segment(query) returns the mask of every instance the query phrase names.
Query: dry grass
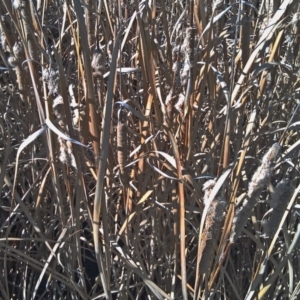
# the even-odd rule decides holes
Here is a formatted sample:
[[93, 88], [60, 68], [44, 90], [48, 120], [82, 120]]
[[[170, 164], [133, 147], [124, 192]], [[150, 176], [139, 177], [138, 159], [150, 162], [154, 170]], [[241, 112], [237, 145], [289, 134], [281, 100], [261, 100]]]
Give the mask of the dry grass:
[[300, 188], [299, 167], [300, 29], [300, 6], [297, 0], [266, 1], [139, 1], [135, 0], [101, 1], [15, 1], [3, 0], [0, 4], [0, 111], [0, 195], [0, 299], [290, 299], [297, 299], [300, 287], [298, 192]]

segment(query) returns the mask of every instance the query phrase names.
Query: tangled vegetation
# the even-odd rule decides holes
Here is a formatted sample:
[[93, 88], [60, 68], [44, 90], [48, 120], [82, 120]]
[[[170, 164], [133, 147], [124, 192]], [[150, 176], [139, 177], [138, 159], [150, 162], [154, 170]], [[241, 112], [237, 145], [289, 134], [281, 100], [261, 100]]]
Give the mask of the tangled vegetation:
[[299, 236], [300, 232], [298, 196], [300, 187], [299, 173], [300, 29], [300, 5], [298, 0], [201, 1], [167, 0], [146, 1], [130, 0], [43, 1], [1, 0], [0, 5], [0, 195], [0, 294], [2, 299], [298, 299], [300, 284]]

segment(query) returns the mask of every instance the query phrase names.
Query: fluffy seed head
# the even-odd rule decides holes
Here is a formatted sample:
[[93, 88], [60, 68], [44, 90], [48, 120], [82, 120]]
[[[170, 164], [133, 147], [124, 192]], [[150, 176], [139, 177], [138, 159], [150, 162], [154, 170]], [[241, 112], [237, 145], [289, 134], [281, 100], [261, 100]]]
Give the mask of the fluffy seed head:
[[254, 201], [259, 196], [262, 191], [268, 184], [270, 180], [273, 171], [274, 165], [279, 156], [281, 148], [281, 146], [277, 143], [276, 143], [272, 145], [272, 146], [267, 152], [262, 159], [262, 163], [256, 171], [253, 176], [251, 181], [249, 185], [248, 192], [249, 199]]
[[274, 143], [276, 144], [273, 144], [266, 154], [264, 156], [262, 160], [262, 163], [275, 163], [278, 158], [281, 151], [281, 147], [279, 143]]
[[93, 53], [92, 61], [91, 64], [95, 71], [97, 75], [102, 76], [104, 74], [105, 70], [105, 61], [104, 54], [100, 49], [100, 51], [98, 50]]

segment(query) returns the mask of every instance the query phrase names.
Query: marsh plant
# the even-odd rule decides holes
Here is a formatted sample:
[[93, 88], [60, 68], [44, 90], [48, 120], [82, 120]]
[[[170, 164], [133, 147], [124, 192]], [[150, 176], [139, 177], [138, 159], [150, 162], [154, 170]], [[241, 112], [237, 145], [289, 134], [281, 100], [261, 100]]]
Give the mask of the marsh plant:
[[0, 299], [298, 299], [300, 286], [299, 219], [298, 202], [299, 182], [300, 20], [300, 5], [298, 0], [233, 1], [167, 0], [146, 1], [130, 0], [15, 1], [2, 0], [0, 6]]

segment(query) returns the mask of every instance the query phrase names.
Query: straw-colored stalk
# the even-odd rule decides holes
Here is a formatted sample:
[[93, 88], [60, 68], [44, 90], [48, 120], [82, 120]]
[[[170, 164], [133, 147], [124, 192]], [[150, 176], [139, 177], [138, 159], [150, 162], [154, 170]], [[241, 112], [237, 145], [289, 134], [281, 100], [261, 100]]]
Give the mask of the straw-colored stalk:
[[33, 23], [29, 1], [28, 1], [16, 0], [18, 1], [14, 1], [14, 5], [15, 9], [19, 10], [21, 17], [24, 30], [24, 36], [28, 46], [29, 53], [32, 59], [38, 60], [37, 49], [34, 39], [33, 34], [34, 30], [33, 29]]

